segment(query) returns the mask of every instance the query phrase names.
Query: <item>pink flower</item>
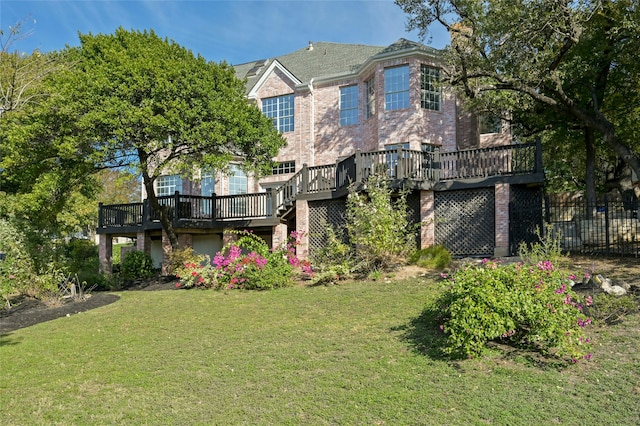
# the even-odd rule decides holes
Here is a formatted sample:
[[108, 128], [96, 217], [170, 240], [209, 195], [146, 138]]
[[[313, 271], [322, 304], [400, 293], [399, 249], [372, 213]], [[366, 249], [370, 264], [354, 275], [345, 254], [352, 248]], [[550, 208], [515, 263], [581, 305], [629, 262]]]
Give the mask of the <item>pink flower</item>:
[[591, 306], [593, 303], [593, 299], [591, 295], [589, 295], [586, 299], [586, 304], [587, 306]]

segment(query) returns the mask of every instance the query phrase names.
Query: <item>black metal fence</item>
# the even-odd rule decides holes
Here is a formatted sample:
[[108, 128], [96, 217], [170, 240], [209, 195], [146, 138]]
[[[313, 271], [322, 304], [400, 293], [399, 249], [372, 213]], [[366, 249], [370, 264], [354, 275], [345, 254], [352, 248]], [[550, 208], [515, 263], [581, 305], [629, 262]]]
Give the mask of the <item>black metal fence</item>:
[[546, 196], [543, 205], [544, 221], [554, 235], [559, 238], [561, 247], [564, 251], [588, 254], [632, 256], [636, 257], [640, 256], [640, 221], [637, 202], [619, 201], [608, 200], [607, 196], [590, 207], [584, 199], [553, 200]]

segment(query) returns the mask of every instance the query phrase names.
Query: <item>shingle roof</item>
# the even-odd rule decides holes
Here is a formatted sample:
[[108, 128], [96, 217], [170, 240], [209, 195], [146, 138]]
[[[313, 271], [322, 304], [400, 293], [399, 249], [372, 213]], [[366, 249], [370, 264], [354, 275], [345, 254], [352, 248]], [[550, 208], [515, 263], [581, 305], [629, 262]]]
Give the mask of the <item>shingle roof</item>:
[[404, 39], [400, 39], [388, 47], [357, 44], [345, 44], [325, 42], [310, 43], [308, 47], [270, 59], [264, 59], [234, 66], [238, 78], [242, 79], [247, 78], [247, 91], [251, 89], [272, 62], [276, 60], [302, 83], [309, 83], [311, 79], [315, 79], [353, 72], [357, 70], [369, 59], [381, 55], [396, 53], [402, 50], [418, 50], [428, 53], [435, 54], [438, 50]]

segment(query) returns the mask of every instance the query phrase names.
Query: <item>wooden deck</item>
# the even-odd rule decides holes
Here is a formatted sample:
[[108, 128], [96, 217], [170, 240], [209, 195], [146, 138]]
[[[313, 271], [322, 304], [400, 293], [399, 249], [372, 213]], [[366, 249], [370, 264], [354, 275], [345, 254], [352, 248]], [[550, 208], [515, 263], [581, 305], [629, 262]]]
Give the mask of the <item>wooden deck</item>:
[[[438, 151], [425, 152], [400, 149], [393, 151], [358, 152], [334, 164], [310, 167], [306, 165], [285, 183], [276, 189], [261, 193], [219, 196], [201, 196], [176, 193], [170, 196], [159, 197], [160, 204], [168, 208], [175, 228], [219, 228], [245, 226], [271, 226], [279, 223], [282, 217], [291, 209], [298, 198], [317, 199], [335, 198], [343, 196], [352, 188], [362, 184], [373, 173], [383, 173], [388, 176], [392, 187], [414, 190], [444, 190], [492, 185], [496, 182], [523, 183], [538, 183], [543, 181], [540, 143], [531, 143], [442, 153]], [[100, 205], [97, 232], [105, 234], [126, 234], [161, 228], [158, 215], [146, 201], [139, 203], [108, 205]]]

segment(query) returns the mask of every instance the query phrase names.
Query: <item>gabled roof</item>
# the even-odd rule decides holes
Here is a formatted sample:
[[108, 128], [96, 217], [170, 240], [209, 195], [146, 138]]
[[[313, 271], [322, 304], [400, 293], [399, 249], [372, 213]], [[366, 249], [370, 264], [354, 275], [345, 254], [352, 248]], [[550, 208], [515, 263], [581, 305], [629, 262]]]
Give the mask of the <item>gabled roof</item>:
[[304, 48], [291, 53], [268, 59], [263, 59], [243, 64], [234, 65], [237, 77], [241, 79], [247, 78], [247, 94], [251, 91], [267, 72], [273, 70], [273, 64], [277, 61], [279, 67], [286, 69], [300, 84], [309, 84], [311, 80], [330, 79], [331, 77], [356, 73], [364, 66], [375, 60], [417, 51], [430, 55], [437, 55], [439, 51], [427, 46], [401, 38], [389, 46], [373, 46], [357, 44], [346, 44], [323, 42], [310, 43]]

